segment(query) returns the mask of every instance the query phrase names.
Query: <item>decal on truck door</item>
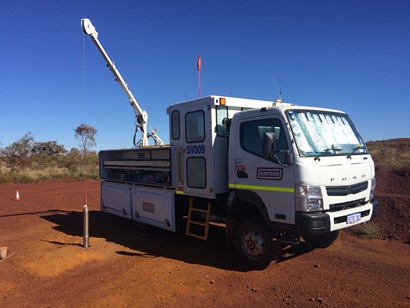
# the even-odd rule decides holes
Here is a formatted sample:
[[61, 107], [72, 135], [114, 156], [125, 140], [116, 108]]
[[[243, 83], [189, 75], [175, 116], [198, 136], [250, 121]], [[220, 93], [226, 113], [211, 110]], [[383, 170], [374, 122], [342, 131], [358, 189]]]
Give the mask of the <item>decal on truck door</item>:
[[246, 166], [242, 164], [242, 160], [240, 159], [236, 159], [235, 162], [235, 170], [238, 171], [246, 171]]
[[269, 180], [282, 180], [283, 170], [282, 168], [258, 168], [257, 171], [257, 177], [258, 179]]
[[199, 145], [188, 145], [186, 149], [187, 156], [188, 155], [195, 154], [205, 154], [205, 145], [201, 144]]

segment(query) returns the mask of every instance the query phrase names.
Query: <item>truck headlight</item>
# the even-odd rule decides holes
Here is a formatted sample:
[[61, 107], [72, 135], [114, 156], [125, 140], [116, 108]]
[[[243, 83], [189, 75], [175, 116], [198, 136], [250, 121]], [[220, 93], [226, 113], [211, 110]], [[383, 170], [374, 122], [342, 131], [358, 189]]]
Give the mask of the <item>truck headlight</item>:
[[371, 186], [370, 197], [370, 201], [373, 200], [374, 196], [374, 194], [376, 186], [376, 177], [373, 177], [372, 181], [371, 179]]
[[295, 185], [295, 195], [296, 211], [309, 212], [323, 211], [323, 203], [320, 186], [300, 185]]

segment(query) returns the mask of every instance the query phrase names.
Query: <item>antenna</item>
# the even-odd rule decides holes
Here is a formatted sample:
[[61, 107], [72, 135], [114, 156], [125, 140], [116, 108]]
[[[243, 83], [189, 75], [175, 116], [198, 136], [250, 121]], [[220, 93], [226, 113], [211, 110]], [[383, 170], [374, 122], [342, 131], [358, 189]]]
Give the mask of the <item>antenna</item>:
[[280, 88], [280, 92], [279, 99], [282, 100], [282, 86], [281, 73], [281, 69], [279, 64], [279, 78]]
[[[275, 88], [276, 90], [276, 94], [279, 99], [281, 99], [282, 94], [280, 89], [280, 92], [279, 93], [276, 81], [276, 78], [274, 77], [273, 76]], [[281, 81], [280, 83], [280, 88], [281, 86]]]
[[280, 66], [279, 69], [279, 92], [278, 89], [275, 76], [273, 77], [274, 81], [274, 85], [275, 85], [276, 92], [278, 99], [282, 100], [282, 83], [280, 75]]
[[280, 78], [279, 82], [280, 84], [280, 88], [279, 99], [282, 100], [282, 82]]

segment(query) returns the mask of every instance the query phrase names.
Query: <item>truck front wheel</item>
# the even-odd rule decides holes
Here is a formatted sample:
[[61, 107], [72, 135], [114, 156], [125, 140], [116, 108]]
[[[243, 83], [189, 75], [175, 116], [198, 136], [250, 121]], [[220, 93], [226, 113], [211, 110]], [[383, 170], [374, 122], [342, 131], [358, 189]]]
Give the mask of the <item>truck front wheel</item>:
[[235, 233], [234, 242], [236, 252], [242, 261], [257, 269], [265, 269], [273, 260], [277, 261], [281, 254], [281, 248], [280, 244], [272, 241], [271, 233], [264, 223], [259, 219], [254, 218], [252, 219], [244, 219], [239, 225]]

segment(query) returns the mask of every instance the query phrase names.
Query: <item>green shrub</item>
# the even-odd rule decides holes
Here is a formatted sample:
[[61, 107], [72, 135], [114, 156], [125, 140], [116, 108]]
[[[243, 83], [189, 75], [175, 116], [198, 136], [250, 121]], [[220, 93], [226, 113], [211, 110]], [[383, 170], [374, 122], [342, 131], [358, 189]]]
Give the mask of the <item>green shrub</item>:
[[365, 236], [373, 239], [378, 237], [379, 229], [375, 223], [373, 222], [369, 222], [362, 224], [357, 227], [357, 232], [358, 230], [359, 235]]
[[5, 148], [0, 148], [0, 183], [12, 182], [21, 183], [29, 183], [41, 181], [47, 181], [63, 177], [73, 177], [80, 180], [91, 179], [98, 179], [98, 153], [89, 149], [89, 148], [96, 145], [94, 136], [97, 131], [92, 127], [82, 123], [75, 131], [75, 138], [81, 138], [81, 142], [82, 152], [74, 147], [68, 152], [64, 147], [55, 141], [37, 142], [31, 132], [28, 133], [20, 139]]
[[77, 169], [71, 169], [60, 167], [53, 167], [41, 169], [27, 169], [17, 172], [6, 168], [2, 168], [0, 174], [0, 183], [31, 183], [45, 181], [50, 181], [55, 179], [68, 177], [80, 180], [94, 179], [98, 179], [99, 175], [98, 170], [98, 165], [96, 166], [88, 166], [85, 170], [81, 167]]

